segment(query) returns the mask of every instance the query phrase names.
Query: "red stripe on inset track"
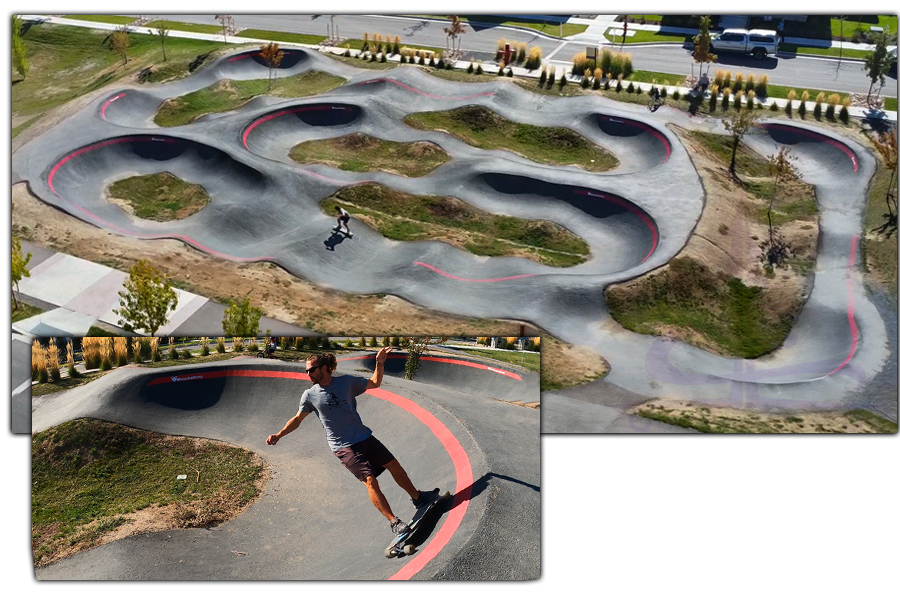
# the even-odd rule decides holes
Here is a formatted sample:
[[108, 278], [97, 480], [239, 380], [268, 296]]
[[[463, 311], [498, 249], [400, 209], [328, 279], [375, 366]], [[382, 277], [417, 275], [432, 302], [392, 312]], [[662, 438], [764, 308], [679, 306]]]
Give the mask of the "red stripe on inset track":
[[853, 284], [852, 280], [853, 268], [855, 261], [856, 247], [859, 236], [855, 234], [851, 241], [850, 256], [848, 265], [847, 282], [848, 308], [847, 315], [851, 333], [851, 348], [849, 353], [843, 362], [833, 370], [827, 374], [830, 375], [835, 373], [847, 365], [852, 359], [855, 353], [858, 342], [858, 329], [855, 321], [854, 310]]
[[466, 512], [469, 503], [473, 476], [470, 462], [467, 453], [458, 440], [446, 426], [431, 413], [412, 401], [381, 389], [367, 391], [375, 396], [402, 408], [417, 418], [428, 427], [442, 444], [453, 462], [457, 479], [453, 503], [446, 520], [425, 548], [410, 562], [393, 575], [389, 580], [409, 580], [439, 554], [458, 529]]
[[[428, 428], [442, 444], [453, 463], [457, 480], [452, 505], [446, 520], [426, 547], [422, 550], [407, 564], [392, 576], [389, 580], [407, 580], [423, 569], [448, 543], [458, 529], [467, 510], [470, 498], [473, 477], [470, 460], [465, 450], [459, 441], [445, 425], [431, 413], [413, 401], [382, 389], [373, 389], [366, 392], [376, 397], [391, 403], [410, 413]], [[271, 377], [309, 380], [307, 373], [242, 370], [217, 371], [183, 375], [184, 379], [178, 381], [188, 381], [224, 377]], [[167, 383], [175, 383], [171, 376], [162, 376], [151, 381], [148, 385]]]
[[[491, 371], [517, 380], [521, 381], [521, 377], [515, 373], [495, 368], [482, 364], [469, 361], [437, 357], [432, 357], [422, 356], [419, 360], [431, 361], [464, 366]], [[339, 361], [357, 360], [374, 358], [374, 355], [360, 356], [337, 359]], [[398, 355], [390, 355], [386, 358], [395, 359], [406, 359], [406, 356]]]

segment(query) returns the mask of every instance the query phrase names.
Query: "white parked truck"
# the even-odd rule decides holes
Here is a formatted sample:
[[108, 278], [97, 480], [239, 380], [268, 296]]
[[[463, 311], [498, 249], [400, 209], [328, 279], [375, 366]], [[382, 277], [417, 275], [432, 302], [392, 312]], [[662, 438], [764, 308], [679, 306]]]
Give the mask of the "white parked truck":
[[727, 29], [712, 38], [710, 50], [714, 53], [729, 52], [752, 54], [755, 59], [762, 60], [768, 56], [777, 54], [779, 39], [778, 33], [772, 30], [754, 29], [750, 30], [742, 29]]

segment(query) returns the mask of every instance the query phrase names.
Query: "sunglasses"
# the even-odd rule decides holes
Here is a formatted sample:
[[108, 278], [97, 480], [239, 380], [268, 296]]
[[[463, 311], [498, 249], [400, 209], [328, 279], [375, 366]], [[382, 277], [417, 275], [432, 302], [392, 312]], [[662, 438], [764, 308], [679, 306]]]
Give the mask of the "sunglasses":
[[311, 372], [325, 365], [323, 364], [322, 364], [306, 369], [306, 373], [307, 375]]

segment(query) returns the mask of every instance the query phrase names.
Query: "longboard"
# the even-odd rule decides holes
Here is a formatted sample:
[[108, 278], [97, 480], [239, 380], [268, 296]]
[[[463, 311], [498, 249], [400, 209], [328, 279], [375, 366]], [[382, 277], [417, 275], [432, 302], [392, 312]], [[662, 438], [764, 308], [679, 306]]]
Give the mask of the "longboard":
[[450, 491], [445, 491], [430, 502], [418, 509], [415, 515], [409, 525], [410, 530], [408, 533], [395, 537], [385, 551], [385, 556], [388, 558], [396, 557], [402, 553], [406, 555], [411, 555], [416, 552], [417, 545], [407, 542], [412, 538], [422, 521], [440, 504], [445, 501], [450, 499], [451, 495]]

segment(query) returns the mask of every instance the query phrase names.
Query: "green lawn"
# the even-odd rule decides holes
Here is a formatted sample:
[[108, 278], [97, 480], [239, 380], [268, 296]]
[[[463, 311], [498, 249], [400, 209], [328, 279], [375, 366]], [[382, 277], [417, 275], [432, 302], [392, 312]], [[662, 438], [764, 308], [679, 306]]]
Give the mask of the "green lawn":
[[404, 118], [404, 123], [417, 129], [445, 131], [472, 146], [484, 149], [507, 149], [536, 162], [555, 165], [573, 165], [592, 172], [604, 172], [615, 168], [619, 162], [614, 155], [571, 130], [563, 127], [543, 127], [513, 122], [486, 108], [478, 106], [466, 106], [449, 111], [413, 113]]
[[[634, 30], [634, 34], [626, 37], [625, 45], [641, 43], [666, 42], [677, 42], [682, 43], [692, 41], [693, 35], [665, 34], [659, 32], [640, 30]], [[604, 35], [607, 39], [615, 44], [622, 44], [622, 35], [612, 35], [611, 30], [607, 30]]]
[[310, 70], [294, 76], [276, 79], [270, 90], [268, 79], [260, 79], [244, 81], [222, 80], [209, 87], [168, 100], [161, 106], [154, 119], [159, 126], [170, 127], [188, 124], [204, 114], [225, 112], [236, 109], [257, 96], [266, 95], [281, 97], [304, 97], [326, 92], [343, 84], [347, 80], [320, 71]]
[[289, 155], [297, 163], [324, 163], [347, 171], [364, 172], [382, 170], [410, 177], [421, 177], [451, 158], [439, 146], [428, 142], [404, 143], [384, 140], [360, 133], [355, 133], [348, 136], [330, 139], [308, 141], [297, 145], [292, 148]]
[[64, 15], [64, 18], [68, 19], [103, 23], [121, 25], [125, 25], [130, 24], [137, 20], [135, 17], [111, 15], [79, 15]]
[[[898, 33], [898, 19], [897, 15], [877, 15], [877, 23], [873, 21], [873, 16], [869, 15], [865, 17], [848, 16], [844, 19], [843, 28], [843, 34], [845, 38], [849, 38], [855, 30], [860, 29], [864, 31], [869, 31], [872, 26], [880, 26], [884, 31], [893, 34]], [[841, 35], [841, 21], [837, 18], [830, 18], [832, 37], [837, 38]]]
[[472, 348], [465, 346], [459, 346], [458, 348], [465, 351], [466, 353], [520, 366], [533, 371], [537, 372], [541, 370], [541, 360], [539, 352], [520, 351], [512, 352], [508, 352], [489, 350], [481, 350]]
[[15, 302], [11, 302], [12, 310], [12, 323], [24, 320], [44, 312], [44, 310], [25, 303], [19, 300], [18, 305], [18, 309], [15, 308]]
[[221, 34], [223, 29], [220, 25], [207, 25], [164, 20], [155, 20], [150, 22], [144, 26], [151, 28], [156, 28], [163, 25], [172, 30], [209, 34]]
[[25, 80], [13, 80], [11, 102], [13, 118], [27, 118], [31, 120], [49, 110], [64, 104], [150, 66], [163, 66], [182, 77], [189, 73], [188, 64], [201, 55], [225, 46], [219, 43], [171, 37], [166, 40], [167, 62], [163, 62], [159, 37], [132, 33], [130, 37], [131, 44], [128, 50], [129, 62], [123, 66], [119, 55], [110, 49], [105, 41], [109, 33], [82, 28], [32, 23], [22, 35], [31, 67]]
[[[549, 35], [566, 37], [582, 33], [587, 30], [588, 26], [579, 24], [563, 23], [561, 29], [559, 23], [545, 22], [537, 20], [513, 20], [506, 17], [487, 15], [458, 15], [461, 21], [468, 22], [492, 23], [496, 24], [528, 28]], [[446, 16], [440, 15], [408, 15], [411, 16], [422, 16], [446, 20]], [[471, 31], [471, 27], [466, 27], [467, 31]]]
[[279, 42], [298, 44], [317, 45], [326, 39], [326, 36], [272, 31], [253, 29], [246, 29], [239, 32], [236, 36], [249, 38], [269, 40]]

